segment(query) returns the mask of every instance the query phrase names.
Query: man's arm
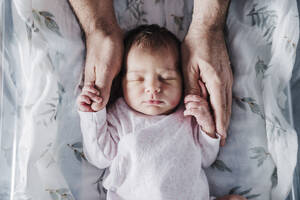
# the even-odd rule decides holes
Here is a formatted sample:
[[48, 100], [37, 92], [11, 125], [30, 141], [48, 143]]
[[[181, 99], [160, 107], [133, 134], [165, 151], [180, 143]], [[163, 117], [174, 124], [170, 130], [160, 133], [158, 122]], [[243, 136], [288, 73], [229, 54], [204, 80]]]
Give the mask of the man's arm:
[[193, 11], [192, 24], [198, 25], [194, 28], [202, 29], [204, 31], [216, 31], [220, 30], [222, 31], [226, 20], [226, 16], [228, 7], [230, 0], [194, 0], [194, 7]]
[[96, 31], [101, 31], [105, 34], [110, 34], [114, 31], [116, 31], [114, 29], [118, 27], [117, 21], [114, 13], [113, 2], [113, 0], [69, 0], [70, 3], [74, 11], [77, 16], [82, 27], [86, 35], [88, 35], [93, 32]]
[[123, 54], [123, 35], [122, 31], [117, 23], [117, 20], [115, 16], [113, 5], [113, 0], [69, 0], [70, 3], [85, 33], [86, 39], [86, 50], [85, 71], [84, 84], [87, 85], [93, 84], [100, 91], [103, 101], [99, 103], [94, 102], [91, 106], [94, 111], [100, 110], [105, 107], [109, 99], [112, 82], [113, 80], [120, 70]]
[[204, 82], [209, 94], [209, 100], [213, 111], [213, 115], [216, 126], [216, 132], [223, 136], [221, 144], [224, 146], [231, 113], [232, 93], [232, 86], [233, 78], [224, 37], [223, 29], [225, 24], [227, 11], [230, 0], [194, 0], [194, 4], [193, 17], [187, 34], [182, 44], [182, 62], [185, 84], [185, 95], [194, 94], [199, 95], [200, 91], [198, 83], [198, 79]]

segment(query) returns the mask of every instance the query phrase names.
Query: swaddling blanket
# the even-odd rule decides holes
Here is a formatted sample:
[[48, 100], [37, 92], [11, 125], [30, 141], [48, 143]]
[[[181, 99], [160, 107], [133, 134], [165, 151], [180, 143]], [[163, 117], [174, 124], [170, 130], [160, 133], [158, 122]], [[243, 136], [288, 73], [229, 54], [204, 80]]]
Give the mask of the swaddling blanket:
[[100, 168], [105, 168], [110, 166], [109, 170], [110, 172], [103, 184], [108, 191], [107, 199], [112, 200], [172, 200], [176, 199], [193, 200], [209, 200], [209, 191], [207, 179], [204, 170], [201, 168], [210, 166], [215, 160], [219, 149], [220, 137], [216, 138], [212, 138], [203, 132], [194, 120], [190, 116], [184, 117], [183, 113], [184, 109], [182, 105], [176, 112], [168, 115], [147, 116], [132, 110], [128, 106], [122, 97], [106, 112], [106, 109], [96, 112], [83, 112], [79, 111], [83, 138], [83, 147], [85, 155], [88, 161]]
[[[104, 171], [92, 167], [85, 159], [82, 149], [82, 140], [79, 125], [79, 120], [75, 100], [79, 92], [78, 87], [82, 79], [85, 49], [78, 23], [67, 2], [60, 0], [15, 0], [5, 2], [9, 16], [5, 29], [10, 31], [5, 35], [5, 54], [3, 72], [4, 78], [3, 83], [4, 89], [2, 105], [4, 116], [2, 120], [0, 161], [1, 165], [0, 190], [1, 199], [9, 199], [10, 192], [15, 199], [49, 200], [66, 198], [71, 199], [105, 199], [105, 191], [102, 186]], [[231, 0], [227, 18], [226, 37], [234, 77], [232, 114], [226, 146], [222, 148], [216, 160], [206, 172], [212, 195], [217, 196], [234, 193], [242, 195], [249, 199], [262, 200], [283, 200], [290, 190], [296, 161], [297, 143], [296, 133], [290, 124], [289, 94], [287, 88], [295, 60], [295, 52], [299, 34], [299, 17], [295, 0]], [[155, 23], [166, 27], [182, 39], [186, 33], [192, 16], [193, 0], [115, 0], [115, 12], [120, 26], [126, 30], [143, 23]]]

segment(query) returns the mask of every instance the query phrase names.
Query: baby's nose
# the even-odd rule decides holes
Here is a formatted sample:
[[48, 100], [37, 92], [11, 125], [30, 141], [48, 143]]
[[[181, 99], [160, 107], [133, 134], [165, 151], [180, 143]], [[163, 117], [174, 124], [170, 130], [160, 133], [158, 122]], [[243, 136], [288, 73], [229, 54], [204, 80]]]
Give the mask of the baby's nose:
[[162, 90], [158, 87], [147, 87], [145, 90], [146, 93], [152, 93], [150, 94], [154, 93], [158, 93]]

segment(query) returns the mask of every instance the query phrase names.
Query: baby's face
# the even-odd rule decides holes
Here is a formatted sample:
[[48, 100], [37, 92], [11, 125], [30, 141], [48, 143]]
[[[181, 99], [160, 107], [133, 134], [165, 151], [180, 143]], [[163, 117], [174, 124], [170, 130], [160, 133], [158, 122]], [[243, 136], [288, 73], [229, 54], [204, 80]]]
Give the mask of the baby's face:
[[123, 92], [126, 103], [133, 109], [139, 112], [149, 115], [154, 115], [167, 114], [173, 110], [180, 102], [182, 93], [182, 80], [180, 72], [176, 65], [177, 55], [175, 51], [162, 47], [154, 51], [154, 50], [136, 47], [132, 47], [127, 56], [126, 69], [127, 69], [122, 81]]

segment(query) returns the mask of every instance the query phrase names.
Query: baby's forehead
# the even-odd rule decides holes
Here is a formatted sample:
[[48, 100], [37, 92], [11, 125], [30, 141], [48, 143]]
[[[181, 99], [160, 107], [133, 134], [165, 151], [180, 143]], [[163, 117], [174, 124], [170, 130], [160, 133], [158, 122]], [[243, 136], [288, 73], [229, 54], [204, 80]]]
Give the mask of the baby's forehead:
[[162, 46], [156, 47], [133, 46], [132, 47], [129, 51], [126, 57], [126, 67], [128, 64], [132, 64], [132, 62], [148, 63], [149, 62], [157, 62], [159, 61], [167, 63], [163, 65], [166, 67], [165, 68], [170, 70], [171, 69], [176, 69], [179, 67], [180, 63], [179, 51], [178, 49], [173, 47], [174, 46]]

